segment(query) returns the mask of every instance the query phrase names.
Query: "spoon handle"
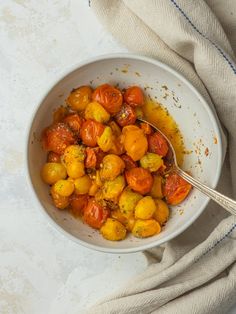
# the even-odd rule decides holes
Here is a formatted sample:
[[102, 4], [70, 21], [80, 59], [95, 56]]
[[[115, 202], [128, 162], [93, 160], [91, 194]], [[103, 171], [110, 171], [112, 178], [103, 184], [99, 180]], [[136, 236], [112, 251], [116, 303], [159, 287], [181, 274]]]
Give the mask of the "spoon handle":
[[210, 188], [204, 184], [192, 177], [181, 169], [177, 167], [176, 171], [179, 175], [193, 186], [206, 195], [224, 208], [229, 212], [234, 215], [236, 215], [236, 201]]

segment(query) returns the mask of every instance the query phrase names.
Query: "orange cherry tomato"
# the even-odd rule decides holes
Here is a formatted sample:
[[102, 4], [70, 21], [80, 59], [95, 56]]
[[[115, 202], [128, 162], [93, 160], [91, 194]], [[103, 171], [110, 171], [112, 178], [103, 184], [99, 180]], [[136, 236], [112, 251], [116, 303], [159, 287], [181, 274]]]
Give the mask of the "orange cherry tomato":
[[121, 156], [120, 156], [124, 162], [125, 164], [125, 169], [127, 170], [131, 170], [129, 169], [135, 168], [137, 167], [137, 163], [134, 161], [133, 160], [131, 157], [125, 154]]
[[92, 90], [90, 86], [82, 86], [78, 88], [72, 90], [66, 101], [69, 106], [70, 106], [72, 110], [79, 111], [81, 111], [85, 109], [88, 104], [89, 103], [91, 102]]
[[109, 151], [109, 153], [115, 154], [118, 155], [124, 154], [125, 150], [124, 147], [123, 140], [122, 136], [117, 136], [114, 141], [113, 145]]
[[123, 104], [121, 110], [115, 115], [115, 119], [118, 124], [122, 127], [125, 127], [123, 126], [134, 124], [136, 120], [136, 113], [134, 109], [134, 108], [127, 104]]
[[57, 154], [62, 155], [67, 146], [71, 145], [76, 143], [76, 139], [74, 134], [70, 128], [69, 127], [69, 126], [64, 123], [55, 123], [49, 127], [44, 130], [42, 134], [42, 140], [41, 138], [42, 144], [43, 146], [46, 151], [52, 151]]
[[66, 116], [63, 120], [64, 123], [68, 124], [72, 131], [76, 133], [77, 134], [79, 134], [80, 129], [82, 125], [82, 121], [81, 117], [77, 114], [71, 114], [67, 116]]
[[132, 189], [137, 192], [138, 192], [143, 195], [148, 193], [151, 191], [153, 183], [153, 178], [149, 171], [140, 167], [136, 167], [138, 168], [133, 168], [125, 172], [125, 174], [127, 182], [131, 189]]
[[70, 207], [72, 214], [76, 217], [82, 216], [84, 209], [87, 205], [88, 201], [88, 195], [86, 195], [72, 194], [69, 198]]
[[83, 217], [85, 222], [89, 225], [94, 228], [99, 229], [105, 221], [109, 215], [109, 210], [106, 208], [100, 205], [94, 198], [90, 198], [87, 205], [84, 210], [84, 214]]
[[68, 113], [68, 108], [61, 106], [60, 107], [56, 109], [56, 110], [53, 114], [53, 123], [64, 122], [62, 121]]
[[60, 163], [61, 161], [60, 155], [51, 151], [50, 151], [47, 156], [47, 162], [51, 162]]
[[144, 96], [143, 92], [141, 88], [137, 86], [134, 86], [127, 88], [124, 94], [124, 101], [130, 105], [133, 106], [142, 106], [144, 103]]
[[151, 126], [147, 123], [140, 123], [140, 128], [145, 132], [143, 133], [147, 135], [152, 134], [152, 130]]
[[97, 144], [97, 138], [101, 136], [103, 132], [105, 127], [100, 123], [96, 121], [92, 120], [87, 120], [85, 121], [84, 121], [80, 130], [80, 135], [84, 144], [91, 147], [95, 147]]
[[122, 94], [119, 90], [112, 86], [108, 84], [103, 84], [95, 89], [92, 95], [92, 99], [95, 101], [99, 102], [110, 114], [115, 114], [119, 112], [121, 108], [123, 100]]
[[155, 133], [148, 136], [148, 151], [154, 153], [155, 153], [163, 157], [165, 157], [167, 154], [169, 149], [168, 144], [165, 138], [159, 132], [155, 132]]
[[192, 187], [192, 186], [177, 174], [175, 173], [170, 173], [166, 178], [166, 180], [163, 189], [163, 193], [166, 199], [167, 203], [172, 205], [176, 205], [180, 203], [186, 198], [190, 191]]

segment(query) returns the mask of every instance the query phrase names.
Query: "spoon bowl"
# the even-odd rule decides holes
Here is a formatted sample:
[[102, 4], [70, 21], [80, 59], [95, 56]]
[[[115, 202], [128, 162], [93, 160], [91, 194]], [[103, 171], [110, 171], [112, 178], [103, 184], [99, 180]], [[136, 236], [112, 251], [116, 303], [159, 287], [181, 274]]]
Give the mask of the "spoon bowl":
[[170, 164], [170, 171], [174, 171], [176, 173], [201, 192], [217, 203], [231, 214], [236, 215], [236, 201], [220, 193], [215, 190], [210, 188], [206, 185], [202, 183], [198, 180], [189, 175], [189, 174], [181, 169], [178, 165], [178, 164], [175, 151], [173, 146], [171, 142], [165, 134], [157, 127], [153, 124], [144, 119], [140, 118], [138, 120], [145, 123], [149, 124], [152, 128], [158, 132], [164, 137], [168, 144], [170, 151], [171, 149], [170, 157], [168, 161]]

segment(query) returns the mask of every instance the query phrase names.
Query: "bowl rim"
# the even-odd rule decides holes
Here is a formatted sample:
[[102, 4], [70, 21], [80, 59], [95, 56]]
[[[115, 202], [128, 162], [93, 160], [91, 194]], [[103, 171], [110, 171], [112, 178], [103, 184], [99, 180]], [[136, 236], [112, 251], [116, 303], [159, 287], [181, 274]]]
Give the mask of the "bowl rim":
[[37, 201], [41, 212], [55, 229], [60, 232], [66, 237], [79, 244], [90, 249], [102, 252], [120, 254], [137, 252], [156, 247], [173, 239], [183, 232], [202, 214], [210, 200], [207, 196], [197, 212], [178, 229], [160, 240], [156, 240], [150, 243], [131, 248], [126, 248], [104, 247], [99, 245], [91, 244], [83, 240], [79, 239], [64, 229], [58, 224], [53, 219], [47, 212], [43, 204], [39, 198], [33, 184], [32, 177], [29, 166], [29, 154], [30, 140], [33, 124], [41, 105], [51, 91], [59, 82], [63, 80], [71, 73], [82, 67], [98, 61], [113, 59], [127, 59], [138, 60], [146, 62], [162, 68], [176, 77], [186, 85], [198, 98], [208, 114], [214, 128], [218, 141], [218, 162], [213, 183], [211, 187], [215, 188], [219, 180], [221, 172], [223, 160], [223, 143], [222, 136], [223, 132], [218, 117], [214, 108], [209, 105], [197, 89], [180, 73], [168, 65], [156, 59], [132, 53], [112, 53], [108, 54], [105, 54], [89, 58], [81, 62], [74, 64], [58, 74], [57, 78], [51, 83], [39, 100], [32, 113], [27, 130], [26, 153], [26, 158], [25, 158], [27, 173], [27, 180], [31, 189], [32, 193]]

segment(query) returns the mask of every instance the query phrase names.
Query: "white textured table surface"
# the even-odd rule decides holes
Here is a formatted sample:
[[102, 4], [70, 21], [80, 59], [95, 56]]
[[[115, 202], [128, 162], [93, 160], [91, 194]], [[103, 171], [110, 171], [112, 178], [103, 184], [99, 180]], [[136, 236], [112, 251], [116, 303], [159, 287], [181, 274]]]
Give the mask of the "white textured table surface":
[[38, 204], [31, 195], [30, 189], [26, 182], [25, 151], [27, 128], [36, 105], [46, 88], [67, 68], [89, 57], [112, 52], [126, 52], [125, 48], [120, 46], [101, 26], [89, 8], [86, 0], [1, 0], [0, 7], [0, 96], [1, 102], [0, 129], [1, 133], [0, 140], [0, 195], [1, 199], [0, 206], [0, 314], [7, 314], [80, 314], [88, 306], [100, 298], [123, 284], [126, 280], [146, 267], [146, 260], [141, 253], [120, 256], [91, 251], [72, 242], [53, 229], [46, 221], [38, 209]]

